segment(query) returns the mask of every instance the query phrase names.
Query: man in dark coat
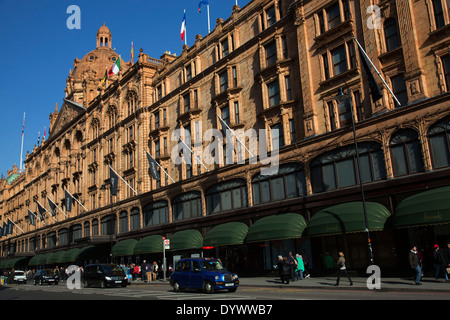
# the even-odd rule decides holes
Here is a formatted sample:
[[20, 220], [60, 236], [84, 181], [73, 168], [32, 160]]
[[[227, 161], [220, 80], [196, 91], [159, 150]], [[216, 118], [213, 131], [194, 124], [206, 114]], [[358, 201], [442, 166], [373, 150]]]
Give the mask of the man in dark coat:
[[445, 266], [446, 257], [445, 259], [443, 252], [439, 251], [439, 247], [436, 243], [433, 247], [434, 247], [433, 258], [433, 262], [435, 269], [435, 280], [439, 282], [439, 274], [441, 271], [444, 275], [445, 280], [448, 281], [448, 278]]
[[409, 262], [411, 267], [415, 272], [415, 274], [414, 281], [416, 285], [420, 285], [421, 271], [421, 269], [419, 263], [419, 257], [418, 253], [417, 248], [416, 246], [413, 246], [409, 253]]

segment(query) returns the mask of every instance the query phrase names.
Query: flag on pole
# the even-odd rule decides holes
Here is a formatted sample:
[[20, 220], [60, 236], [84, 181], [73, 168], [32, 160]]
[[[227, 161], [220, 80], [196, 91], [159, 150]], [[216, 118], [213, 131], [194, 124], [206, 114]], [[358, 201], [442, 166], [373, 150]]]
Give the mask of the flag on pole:
[[181, 39], [182, 43], [184, 40], [186, 45], [186, 14], [184, 9], [184, 14], [181, 26], [180, 37], [181, 35]]
[[133, 45], [133, 41], [131, 44], [131, 65], [135, 64], [134, 63], [134, 54]]
[[372, 100], [374, 103], [382, 98], [382, 93], [372, 73], [371, 68], [369, 64], [369, 62], [361, 47], [359, 45], [358, 48], [361, 57], [361, 61], [366, 74], [366, 77], [368, 81], [371, 94]]
[[121, 57], [119, 56], [116, 61], [110, 69], [108, 73], [108, 76], [112, 76], [112, 75], [120, 73], [119, 72], [121, 67], [120, 63]]
[[37, 202], [38, 209], [40, 221], [44, 221], [44, 219], [43, 215], [45, 210], [40, 204], [40, 203]]
[[201, 0], [198, 5], [198, 12], [201, 13], [201, 5], [209, 5], [209, 4], [208, 0]]
[[100, 86], [102, 87], [106, 84], [108, 76], [108, 71], [106, 68], [104, 76], [101, 81]]
[[34, 227], [35, 225], [35, 215], [29, 208], [28, 210], [28, 214], [30, 222]]
[[45, 140], [46, 132], [46, 128], [44, 125], [44, 131], [43, 138], [43, 142]]
[[160, 180], [160, 175], [158, 171], [157, 172], [157, 167], [158, 165], [155, 159], [147, 152], [147, 156], [151, 173], [153, 179]]
[[118, 176], [110, 166], [110, 189], [111, 195], [117, 196], [117, 191], [118, 183], [117, 185], [118, 180]]
[[56, 204], [47, 196], [48, 201], [51, 212], [51, 215], [54, 217], [56, 214]]
[[72, 198], [70, 194], [66, 189], [65, 192], [65, 202], [66, 210], [67, 212], [71, 212], [72, 202]]

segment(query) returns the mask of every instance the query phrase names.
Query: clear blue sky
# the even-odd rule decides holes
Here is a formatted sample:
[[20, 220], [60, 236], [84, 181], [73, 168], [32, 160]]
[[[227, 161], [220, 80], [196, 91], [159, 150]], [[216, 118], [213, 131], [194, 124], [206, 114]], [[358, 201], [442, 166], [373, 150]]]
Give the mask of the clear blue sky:
[[[182, 48], [180, 33], [183, 10], [186, 9], [187, 31], [187, 41], [189, 46], [193, 45], [197, 34], [204, 36], [208, 34], [207, 12], [206, 7], [202, 7], [202, 14], [197, 12], [199, 0], [173, 0], [169, 1], [135, 0], [124, 1], [108, 0], [69, 0], [0, 0], [0, 59], [1, 63], [0, 82], [0, 111], [3, 136], [0, 140], [0, 174], [6, 177], [8, 169], [12, 169], [14, 164], [20, 167], [21, 136], [24, 111], [26, 115], [23, 152], [24, 160], [28, 149], [31, 153], [38, 139], [38, 131], [42, 140], [45, 126], [48, 139], [49, 115], [54, 111], [55, 103], [60, 107], [63, 101], [67, 77], [76, 57], [80, 59], [96, 47], [96, 32], [105, 22], [112, 34], [112, 45], [125, 61], [129, 61], [131, 57], [130, 48], [133, 40], [135, 61], [141, 47], [150, 57], [159, 58], [166, 50], [180, 55]], [[209, 0], [211, 32], [214, 29], [216, 18], [229, 18], [236, 0]], [[71, 14], [66, 13], [69, 5], [78, 5], [81, 13], [81, 29], [68, 29], [66, 24]], [[242, 8], [251, 1], [238, 0], [238, 5]]]

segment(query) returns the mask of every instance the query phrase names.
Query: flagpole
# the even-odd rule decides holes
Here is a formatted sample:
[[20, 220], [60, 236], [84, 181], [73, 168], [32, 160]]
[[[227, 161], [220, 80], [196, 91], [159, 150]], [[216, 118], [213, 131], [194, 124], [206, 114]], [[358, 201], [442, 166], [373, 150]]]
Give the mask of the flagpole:
[[147, 150], [146, 152], [155, 162], [167, 176], [173, 183], [176, 183], [161, 165], [154, 159], [153, 158], [149, 153]]
[[199, 158], [191, 149], [176, 133], [174, 133], [177, 137], [188, 149], [202, 165], [209, 173], [209, 170]]
[[249, 154], [251, 157], [255, 157], [254, 156], [241, 140], [239, 139], [232, 129], [230, 129], [228, 125], [226, 123], [219, 115], [219, 114], [216, 113], [216, 114], [218, 117], [227, 128], [236, 138], [238, 141], [245, 149]]
[[[185, 37], [184, 35], [185, 41], [185, 45], [187, 45], [187, 21], [185, 18]], [[186, 13], [185, 12], [185, 8], [184, 11], [184, 17]]]
[[86, 212], [89, 211], [87, 208], [82, 205], [80, 201], [77, 200], [79, 199], [76, 199], [66, 188], [65, 191], [67, 191], [67, 192], [78, 204], [84, 208]]
[[36, 200], [36, 201], [49, 215], [57, 222], [58, 222], [56, 218], [54, 217], [53, 216], [49, 211], [48, 213], [48, 211], [43, 205], [39, 203], [40, 202]]
[[134, 189], [118, 174], [109, 164], [109, 168], [124, 182], [129, 188], [133, 190], [136, 195], [138, 194], [135, 189]]
[[23, 120], [23, 124], [22, 139], [21, 146], [20, 163], [20, 171], [22, 174], [23, 166], [23, 160], [22, 162], [23, 156], [23, 147], [24, 135], [25, 119], [25, 111], [24, 113]]
[[17, 227], [19, 230], [20, 228], [20, 232], [21, 230], [23, 234], [24, 232], [24, 231], [10, 219], [7, 220], [11, 221], [11, 223]]
[[68, 216], [59, 206], [47, 196], [47, 198], [51, 201], [53, 202], [51, 203], [54, 203], [57, 208], [58, 208], [67, 218]]
[[401, 106], [401, 104], [390, 88], [385, 81], [380, 73], [371, 60], [356, 38], [357, 37], [353, 37], [353, 38], [356, 42], [358, 46], [361, 50], [374, 69], [393, 97], [398, 106]]

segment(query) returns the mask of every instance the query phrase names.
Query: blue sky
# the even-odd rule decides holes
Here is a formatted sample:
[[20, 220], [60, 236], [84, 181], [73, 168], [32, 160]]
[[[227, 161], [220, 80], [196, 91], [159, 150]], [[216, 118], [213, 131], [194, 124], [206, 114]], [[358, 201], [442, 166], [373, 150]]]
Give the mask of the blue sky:
[[[173, 0], [169, 1], [135, 0], [123, 1], [89, 0], [0, 0], [0, 59], [1, 63], [0, 82], [0, 109], [3, 137], [0, 141], [0, 174], [6, 177], [8, 169], [12, 169], [15, 163], [20, 168], [21, 137], [24, 112], [26, 116], [23, 151], [23, 160], [28, 150], [31, 153], [38, 140], [38, 132], [42, 140], [45, 126], [48, 139], [49, 114], [54, 112], [55, 104], [62, 105], [67, 77], [76, 57], [80, 59], [96, 47], [96, 32], [105, 22], [112, 34], [112, 45], [125, 61], [129, 61], [131, 57], [130, 47], [133, 40], [135, 61], [141, 47], [150, 57], [159, 58], [166, 50], [180, 55], [182, 48], [180, 33], [183, 10], [186, 9], [187, 31], [187, 45], [193, 46], [197, 33], [205, 37], [208, 33], [207, 10], [203, 6], [201, 14], [197, 12], [199, 0]], [[211, 32], [214, 29], [216, 18], [228, 19], [237, 0], [209, 0]], [[77, 5], [80, 9], [81, 29], [67, 29], [67, 21], [71, 16], [66, 9], [71, 5]], [[238, 5], [242, 8], [251, 1], [238, 0]]]

